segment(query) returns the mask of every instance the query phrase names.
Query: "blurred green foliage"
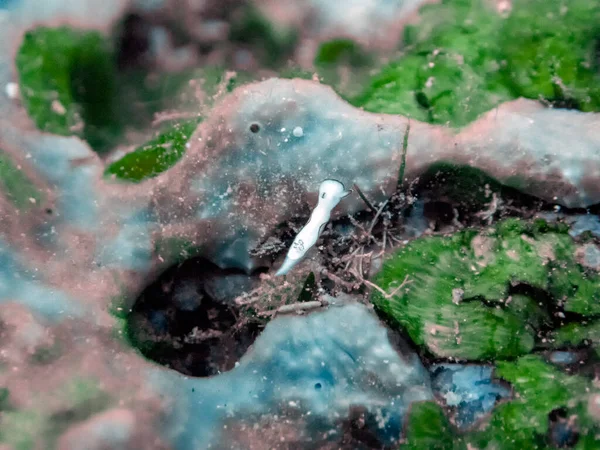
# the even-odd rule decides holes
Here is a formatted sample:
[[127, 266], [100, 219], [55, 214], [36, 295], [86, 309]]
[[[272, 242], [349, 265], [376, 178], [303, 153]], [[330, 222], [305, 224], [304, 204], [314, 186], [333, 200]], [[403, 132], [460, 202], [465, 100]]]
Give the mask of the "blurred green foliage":
[[30, 116], [39, 129], [61, 135], [77, 135], [87, 140], [94, 149], [100, 152], [108, 150], [119, 136], [122, 130], [117, 118], [115, 107], [116, 84], [113, 60], [109, 46], [103, 36], [94, 31], [80, 31], [67, 27], [53, 28], [39, 27], [26, 33], [16, 57], [16, 64], [19, 75], [20, 87], [23, 102]]

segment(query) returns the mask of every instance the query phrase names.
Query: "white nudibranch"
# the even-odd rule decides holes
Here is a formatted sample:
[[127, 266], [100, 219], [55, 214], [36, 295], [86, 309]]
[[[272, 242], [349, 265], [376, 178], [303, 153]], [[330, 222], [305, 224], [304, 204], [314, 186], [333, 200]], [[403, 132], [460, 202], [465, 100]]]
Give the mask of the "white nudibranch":
[[352, 192], [352, 190], [345, 190], [344, 185], [337, 180], [327, 179], [320, 184], [319, 191], [318, 202], [311, 215], [309, 220], [295, 238], [281, 267], [275, 274], [277, 276], [286, 274], [304, 257], [306, 253], [316, 242], [330, 219], [331, 211], [338, 205], [341, 200]]

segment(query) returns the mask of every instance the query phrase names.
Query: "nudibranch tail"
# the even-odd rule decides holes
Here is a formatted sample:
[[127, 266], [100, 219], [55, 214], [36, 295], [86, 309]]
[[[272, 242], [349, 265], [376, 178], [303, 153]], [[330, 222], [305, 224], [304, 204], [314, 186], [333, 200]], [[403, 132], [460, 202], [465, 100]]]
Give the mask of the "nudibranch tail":
[[276, 273], [275, 276], [279, 276], [287, 274], [293, 267], [297, 264], [298, 260], [293, 260], [289, 258], [285, 258], [284, 262], [280, 268]]

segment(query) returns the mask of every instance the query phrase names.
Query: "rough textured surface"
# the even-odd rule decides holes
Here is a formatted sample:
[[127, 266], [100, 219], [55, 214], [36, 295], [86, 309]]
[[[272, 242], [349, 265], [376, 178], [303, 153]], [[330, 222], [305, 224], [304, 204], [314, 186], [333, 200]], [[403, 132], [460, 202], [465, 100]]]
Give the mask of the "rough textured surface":
[[401, 435], [404, 416], [410, 403], [432, 398], [428, 376], [415, 354], [404, 349], [399, 355], [388, 339], [388, 332], [364, 306], [349, 305], [302, 317], [282, 318], [270, 323], [255, 343], [253, 350], [241, 359], [239, 365], [231, 371], [209, 379], [190, 379], [184, 383], [167, 385], [166, 389], [177, 401], [173, 413], [170, 435], [179, 450], [206, 448], [219, 439], [228, 439], [229, 428], [223, 428], [223, 419], [235, 422], [249, 420], [247, 427], [253, 427], [253, 418], [265, 415], [279, 418], [275, 421], [293, 424], [297, 445], [323, 435], [321, 444], [340, 439], [337, 432], [330, 433], [357, 407], [363, 411], [375, 436], [387, 445], [393, 444]]
[[[121, 446], [125, 448], [191, 448], [212, 443], [249, 448], [284, 440], [301, 446], [318, 436], [325, 445], [359, 448], [374, 440], [392, 445], [402, 436], [411, 448], [504, 446], [541, 447], [547, 442], [576, 441], [579, 448], [590, 448], [598, 434], [598, 392], [589, 374], [571, 375], [572, 367], [546, 364], [538, 354], [497, 362], [494, 375], [512, 384], [514, 397], [491, 410], [491, 420], [459, 439], [441, 410], [430, 402], [412, 403], [432, 398], [427, 375], [413, 350], [393, 348], [384, 328], [364, 306], [353, 305], [304, 316], [275, 319], [232, 371], [201, 379], [190, 379], [144, 360], [123, 338], [124, 318], [138, 293], [165, 267], [202, 253], [222, 266], [250, 270], [271, 263], [250, 258], [248, 250], [272, 235], [277, 226], [307, 214], [322, 178], [335, 177], [349, 186], [356, 183], [374, 203], [387, 199], [398, 186], [402, 142], [408, 123], [407, 117], [368, 113], [344, 103], [333, 90], [314, 81], [271, 79], [237, 88], [214, 106], [184, 146], [185, 138], [153, 142], [165, 150], [164, 164], [138, 185], [105, 176], [106, 163], [82, 139], [39, 132], [9, 83], [18, 79], [13, 60], [21, 36], [34, 20], [52, 26], [67, 23], [108, 31], [127, 3], [108, 1], [90, 8], [90, 2], [34, 7], [27, 1], [3, 18], [11, 26], [1, 27], [0, 85], [8, 89], [0, 105], [0, 331], [3, 343], [0, 376], [1, 440], [15, 448], [53, 443], [62, 448]], [[566, 231], [505, 226], [497, 231], [429, 238], [412, 270], [420, 276], [406, 294], [419, 294], [410, 305], [397, 305], [393, 312], [423, 354], [465, 359], [516, 358], [539, 347], [551, 349], [583, 344], [597, 349], [597, 256], [590, 243], [575, 247]], [[528, 99], [505, 103], [483, 115], [463, 116], [443, 95], [439, 110], [471, 125], [458, 130], [411, 119], [406, 170], [400, 184], [404, 187], [444, 163], [446, 167], [471, 166], [500, 183], [559, 205], [584, 207], [600, 202], [598, 186], [600, 127], [598, 114], [548, 108]], [[536, 62], [542, 76], [533, 81], [514, 71], [524, 95], [532, 97], [549, 88], [545, 57]], [[434, 63], [432, 77], [461, 73], [469, 83], [481, 76], [443, 55]], [[427, 295], [422, 283], [429, 273], [422, 260], [440, 262], [443, 273], [434, 274], [440, 296]], [[548, 305], [532, 301], [531, 292], [512, 293], [511, 281], [520, 281], [550, 296]], [[336, 211], [338, 216], [363, 211], [365, 202], [355, 196]], [[124, 165], [140, 155], [131, 154], [115, 174], [145, 178]], [[273, 425], [271, 435], [256, 435], [255, 424]], [[577, 73], [566, 87], [577, 90], [582, 79]], [[184, 308], [198, 308], [188, 297], [179, 299]], [[529, 60], [515, 48], [512, 61]], [[382, 287], [393, 289], [404, 273]], [[433, 84], [436, 95], [444, 92], [444, 83]], [[476, 177], [474, 188], [488, 197]], [[444, 115], [424, 121], [445, 123]], [[425, 240], [404, 248], [409, 254]], [[423, 223], [415, 223], [415, 235], [423, 231]], [[459, 89], [460, 97], [478, 93]], [[573, 423], [563, 414], [578, 416]], [[556, 42], [548, 42], [550, 54]]]
[[[385, 296], [379, 291], [373, 291], [373, 301], [387, 315], [408, 331], [413, 341], [424, 346], [436, 356], [472, 360], [507, 358], [529, 353], [535, 345], [536, 332], [549, 324], [557, 306], [540, 304], [517, 286], [524, 285], [534, 289], [547, 290], [555, 294], [557, 299], [565, 299], [565, 311], [595, 308], [595, 301], [581, 294], [579, 301], [563, 295], [561, 291], [571, 281], [573, 291], [581, 290], [590, 283], [597, 283], [597, 275], [589, 280], [573, 264], [575, 248], [568, 234], [544, 229], [545, 224], [531, 225], [508, 219], [487, 232], [463, 231], [451, 237], [428, 237], [415, 240], [387, 260], [375, 281], [389, 295]], [[393, 289], [406, 279], [411, 282], [402, 289]]]
[[415, 354], [404, 346], [391, 345], [387, 330], [365, 306], [353, 304], [302, 317], [284, 318], [271, 322], [249, 351], [231, 371], [207, 378], [190, 378], [147, 362], [104, 329], [91, 326], [84, 320], [63, 320], [55, 326], [36, 319], [22, 306], [10, 303], [0, 305], [1, 335], [4, 344], [0, 362], [6, 369], [0, 375], [0, 385], [7, 388], [3, 403], [3, 421], [0, 427], [0, 441], [17, 447], [56, 443], [57, 448], [139, 448], [160, 449], [164, 448], [195, 449], [219, 446], [239, 437], [228, 434], [232, 420], [252, 428], [256, 417], [264, 417], [277, 426], [292, 423], [294, 427], [293, 441], [307, 442], [324, 432], [321, 444], [341, 439], [334, 431], [358, 408], [368, 419], [368, 427], [380, 441], [391, 445], [401, 437], [405, 414], [411, 402], [431, 399], [428, 375]]

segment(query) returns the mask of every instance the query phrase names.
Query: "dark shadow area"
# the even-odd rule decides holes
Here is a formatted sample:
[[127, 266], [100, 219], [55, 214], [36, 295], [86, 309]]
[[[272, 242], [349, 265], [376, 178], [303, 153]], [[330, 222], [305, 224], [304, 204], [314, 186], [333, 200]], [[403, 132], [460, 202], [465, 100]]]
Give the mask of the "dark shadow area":
[[[459, 220], [470, 214], [481, 211], [489, 207], [495, 195], [502, 198], [504, 207], [504, 215], [530, 214], [542, 209], [551, 209], [552, 206], [540, 199], [523, 193], [516, 189], [505, 186], [481, 170], [467, 166], [459, 166], [448, 163], [441, 162], [432, 165], [424, 174], [419, 177], [419, 181], [414, 187], [415, 191], [425, 198], [435, 199], [435, 204], [448, 204], [457, 209], [461, 216]], [[448, 217], [451, 213], [446, 209], [442, 215]], [[493, 218], [498, 219], [498, 214]]]
[[248, 321], [235, 304], [235, 297], [252, 289], [259, 277], [231, 270], [223, 271], [203, 258], [196, 258], [169, 268], [142, 292], [127, 319], [128, 338], [147, 358], [187, 375], [203, 377], [210, 376], [232, 369], [253, 343], [261, 330], [256, 322]]

